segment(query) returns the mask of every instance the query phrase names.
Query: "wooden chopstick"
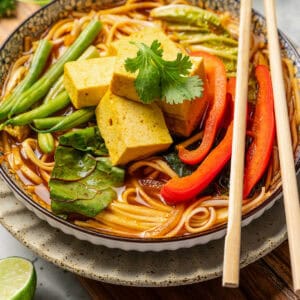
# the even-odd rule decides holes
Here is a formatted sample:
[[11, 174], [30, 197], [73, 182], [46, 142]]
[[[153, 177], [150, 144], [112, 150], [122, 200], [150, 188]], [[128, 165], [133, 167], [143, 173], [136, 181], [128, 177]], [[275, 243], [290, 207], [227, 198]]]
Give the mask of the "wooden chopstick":
[[267, 20], [268, 45], [269, 49], [270, 63], [272, 81], [274, 96], [274, 102], [276, 126], [278, 147], [283, 189], [285, 211], [288, 235], [293, 281], [294, 291], [300, 296], [300, 210], [299, 197], [297, 185], [292, 144], [290, 130], [286, 98], [283, 78], [281, 57], [278, 36], [275, 6], [274, 0], [264, 0], [266, 20]]
[[246, 126], [247, 97], [248, 87], [248, 76], [250, 53], [251, 12], [252, 6], [252, 0], [242, 0], [240, 10], [239, 42], [238, 51], [237, 72], [236, 95], [234, 106], [234, 114], [233, 137], [231, 165], [230, 180], [229, 203], [228, 221], [227, 232], [225, 240], [223, 267], [223, 286], [228, 287], [237, 287], [239, 283], [240, 255], [241, 223], [241, 214], [243, 190], [244, 162]]

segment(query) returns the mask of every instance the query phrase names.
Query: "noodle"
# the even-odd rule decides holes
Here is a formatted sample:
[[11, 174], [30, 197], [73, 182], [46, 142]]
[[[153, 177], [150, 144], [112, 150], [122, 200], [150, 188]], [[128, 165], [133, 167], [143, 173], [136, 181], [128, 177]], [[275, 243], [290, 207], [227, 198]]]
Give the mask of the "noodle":
[[[151, 238], [172, 237], [180, 235], [204, 232], [227, 222], [228, 212], [228, 196], [225, 190], [212, 195], [206, 195], [187, 203], [171, 206], [166, 204], [161, 197], [159, 191], [144, 184], [143, 179], [150, 183], [154, 180], [162, 185], [168, 180], [178, 176], [162, 157], [152, 157], [132, 163], [127, 169], [127, 175], [125, 186], [119, 190], [119, 194], [106, 209], [93, 218], [73, 221], [76, 225], [102, 232], [126, 237], [145, 238]], [[174, 32], [168, 32], [168, 26], [163, 22], [149, 19], [149, 11], [167, 3], [163, 0], [147, 1], [127, 0], [126, 5], [88, 13], [74, 12], [67, 18], [59, 21], [51, 27], [44, 37], [57, 46], [51, 53], [49, 61], [53, 63], [76, 39], [87, 24], [93, 18], [98, 18], [102, 23], [102, 29], [94, 44], [100, 52], [101, 57], [111, 55], [110, 44], [121, 38], [146, 27], [161, 27], [175, 42], [179, 40]], [[47, 188], [54, 165], [54, 155], [44, 155], [40, 152], [36, 137], [32, 135], [21, 143], [16, 143], [6, 132], [2, 131], [0, 141], [4, 159], [8, 162], [11, 172], [15, 172], [35, 201], [47, 209], [51, 209], [50, 205], [49, 192]], [[299, 142], [300, 106], [299, 83], [295, 75], [295, 69], [291, 60], [283, 57], [283, 70], [288, 104], [292, 138], [295, 155]], [[281, 185], [278, 150], [275, 144], [266, 175], [260, 186], [256, 188], [252, 197], [244, 200], [242, 211], [246, 214], [253, 210], [266, 200]], [[22, 79], [28, 70], [28, 64], [32, 58], [36, 44], [28, 40], [24, 55], [17, 60], [11, 68], [3, 86], [1, 95], [4, 100]], [[260, 64], [269, 65], [267, 46], [262, 36], [251, 34], [251, 63], [255, 66]], [[185, 51], [206, 50], [226, 59], [236, 60], [236, 49], [228, 53], [221, 50], [208, 48], [199, 44], [195, 44], [191, 38], [193, 45], [177, 44]], [[220, 15], [221, 22], [234, 37], [238, 38], [238, 21], [228, 13], [224, 13]], [[179, 143], [176, 147], [188, 147], [202, 140], [203, 135], [202, 131]], [[176, 0], [168, 2], [175, 4], [189, 4], [184, 0]], [[57, 145], [59, 136], [55, 136]], [[29, 52], [29, 45], [33, 46]]]

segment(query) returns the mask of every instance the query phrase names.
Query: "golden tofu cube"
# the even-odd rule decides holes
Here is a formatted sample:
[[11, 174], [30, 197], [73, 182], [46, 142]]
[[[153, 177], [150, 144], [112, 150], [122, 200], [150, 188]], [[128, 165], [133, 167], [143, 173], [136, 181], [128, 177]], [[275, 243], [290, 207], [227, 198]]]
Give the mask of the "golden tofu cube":
[[30, 131], [31, 131], [30, 127], [26, 125], [20, 126], [7, 125], [2, 129], [6, 132], [11, 136], [17, 140], [18, 142], [22, 142], [30, 135]]
[[[116, 62], [111, 85], [111, 89], [114, 94], [125, 97], [131, 100], [140, 101], [135, 88], [134, 83], [137, 75], [126, 71], [125, 66], [125, 61], [128, 57], [132, 58], [136, 56], [138, 50], [136, 46], [130, 43], [130, 41], [142, 42], [149, 46], [154, 40], [158, 40], [160, 42], [163, 49], [163, 58], [166, 60], [172, 60], [176, 59], [178, 53], [187, 54], [180, 48], [178, 48], [176, 44], [168, 38], [162, 30], [158, 28], [147, 28], [147, 29], [134, 33], [128, 37], [125, 37], [116, 42], [112, 43], [110, 51], [115, 55], [117, 55]], [[180, 136], [189, 136], [199, 123], [207, 106], [207, 101], [204, 99], [196, 99], [192, 101], [185, 101], [181, 104], [169, 104], [162, 101], [157, 101], [164, 114], [168, 128], [173, 133]], [[191, 57], [192, 64], [192, 68], [189, 75], [192, 76], [197, 75], [203, 80], [205, 79], [203, 58], [199, 57]]]
[[134, 82], [137, 76], [137, 73], [131, 73], [126, 71], [125, 66], [125, 60], [128, 58], [132, 58], [136, 57], [138, 50], [137, 46], [130, 43], [132, 41], [142, 43], [140, 42], [144, 43], [148, 46], [150, 46], [154, 40], [158, 40], [161, 44], [163, 51], [163, 58], [166, 60], [175, 60], [178, 53], [182, 52], [175, 43], [170, 40], [159, 28], [146, 28], [146, 29], [133, 33], [129, 37], [125, 37], [116, 42], [111, 45], [111, 52], [117, 54], [116, 62], [112, 78], [111, 89], [113, 93], [120, 96], [125, 97], [131, 100], [140, 101], [139, 97], [137, 94], [134, 84]]
[[[208, 104], [207, 99], [202, 98], [198, 98], [191, 101], [185, 101], [181, 104], [169, 104], [163, 101], [158, 101], [157, 103], [161, 108], [165, 116], [166, 122], [168, 127], [171, 132], [177, 135], [186, 137], [189, 136], [199, 123], [206, 109]], [[202, 57], [191, 57], [193, 65], [190, 76], [198, 75], [204, 82], [205, 78], [204, 65]]]
[[78, 109], [83, 107], [94, 106], [98, 105], [101, 99], [108, 89], [111, 81], [116, 58], [112, 56], [110, 57], [106, 57], [75, 61], [66, 63], [64, 69], [64, 85], [75, 108]]
[[155, 153], [166, 150], [172, 143], [172, 139], [166, 126], [162, 112], [156, 104], [152, 104], [148, 105], [128, 100], [113, 94], [109, 89], [96, 108], [96, 115], [98, 126], [107, 148], [113, 165], [124, 165], [131, 161], [147, 157]]

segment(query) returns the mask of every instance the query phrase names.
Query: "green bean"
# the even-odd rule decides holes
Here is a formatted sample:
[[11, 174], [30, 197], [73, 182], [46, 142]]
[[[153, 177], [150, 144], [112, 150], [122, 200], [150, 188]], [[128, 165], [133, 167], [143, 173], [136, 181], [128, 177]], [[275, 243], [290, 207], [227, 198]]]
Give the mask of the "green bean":
[[9, 119], [4, 123], [0, 126], [0, 130], [3, 126], [8, 125], [15, 125], [13, 126], [20, 125], [25, 125], [31, 123], [34, 119], [46, 117], [66, 107], [70, 102], [70, 100], [66, 91], [60, 93], [56, 98], [49, 102], [41, 105], [36, 108], [32, 110], [19, 115], [11, 119]]
[[51, 117], [45, 118], [34, 119], [33, 122], [35, 128], [40, 130], [47, 129], [48, 129], [54, 126], [65, 118], [67, 116], [59, 116], [55, 117]]
[[38, 132], [47, 133], [51, 132], [60, 131], [71, 129], [87, 122], [93, 118], [94, 117], [95, 109], [93, 108], [84, 108], [78, 110], [71, 114], [67, 116], [54, 126], [46, 130], [37, 130]]
[[51, 133], [38, 133], [38, 143], [39, 147], [43, 153], [48, 154], [53, 153], [55, 149], [55, 142], [53, 137]]
[[79, 36], [75, 41], [57, 61], [55, 64], [53, 64], [50, 68], [39, 80], [23, 93], [20, 96], [17, 102], [11, 110], [9, 114], [10, 116], [14, 115], [19, 114], [29, 109], [32, 105], [38, 101], [47, 94], [51, 87], [58, 79], [63, 73], [64, 64], [70, 61], [76, 60], [83, 52], [93, 41], [100, 31], [102, 26], [100, 22], [96, 20], [92, 20], [87, 27], [83, 30]]
[[64, 87], [63, 81], [63, 77], [62, 75], [52, 87], [47, 95], [44, 100], [44, 103], [47, 103], [57, 96], [60, 93], [65, 90]]
[[37, 49], [34, 55], [28, 72], [24, 79], [21, 81], [13, 91], [11, 95], [6, 98], [0, 105], [0, 120], [6, 119], [10, 111], [15, 104], [18, 98], [24, 91], [32, 86], [32, 85], [38, 78], [44, 68], [52, 48], [52, 44], [47, 40], [41, 40], [38, 45]]
[[[63, 77], [63, 75], [62, 75], [53, 86], [50, 90], [46, 97], [45, 96], [44, 102], [46, 103], [55, 97], [61, 92], [64, 90]], [[79, 60], [83, 60], [100, 57], [100, 56], [99, 52], [95, 46], [90, 46], [90, 47], [86, 49], [86, 51], [77, 59]]]
[[95, 46], [91, 45], [90, 47], [86, 49], [86, 51], [77, 59], [80, 60], [85, 60], [94, 58], [98, 58], [100, 57], [100, 53], [99, 52]]

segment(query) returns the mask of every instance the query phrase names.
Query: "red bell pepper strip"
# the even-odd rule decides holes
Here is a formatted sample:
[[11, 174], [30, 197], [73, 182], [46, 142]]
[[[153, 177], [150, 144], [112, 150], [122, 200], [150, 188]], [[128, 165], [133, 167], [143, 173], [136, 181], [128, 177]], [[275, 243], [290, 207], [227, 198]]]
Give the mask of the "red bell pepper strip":
[[259, 87], [255, 111], [251, 131], [254, 135], [253, 140], [248, 149], [246, 155], [243, 195], [244, 199], [248, 196], [255, 185], [261, 178], [267, 167], [271, 156], [275, 135], [274, 103], [270, 72], [267, 66], [261, 65], [256, 67], [255, 73]]
[[200, 145], [197, 149], [191, 151], [182, 147], [178, 148], [179, 157], [181, 161], [187, 164], [194, 165], [201, 162], [209, 152], [213, 144], [224, 115], [226, 107], [226, 86], [227, 82], [225, 66], [219, 58], [199, 50], [198, 52], [192, 52], [190, 56], [202, 56], [204, 59], [205, 72], [208, 78], [208, 84], [209, 88], [208, 93], [208, 97], [210, 108], [205, 124], [203, 139]]
[[[228, 127], [225, 135], [221, 142], [214, 148], [197, 169], [196, 171], [191, 174], [191, 175], [179, 178], [174, 178], [170, 180], [163, 186], [161, 190], [161, 194], [167, 203], [171, 205], [187, 201], [194, 198], [196, 196], [206, 188], [220, 172], [229, 160], [231, 156], [232, 148], [233, 121], [233, 113], [230, 113], [231, 121]], [[235, 91], [235, 80], [232, 80], [233, 91]]]
[[167, 203], [171, 205], [186, 201], [192, 199], [205, 189], [219, 173], [223, 168], [229, 160], [231, 156], [232, 140], [233, 122], [231, 122], [226, 132], [226, 135], [216, 148], [214, 148], [197, 169], [195, 172], [188, 176], [179, 178], [174, 178], [170, 180], [162, 187], [161, 194]]

